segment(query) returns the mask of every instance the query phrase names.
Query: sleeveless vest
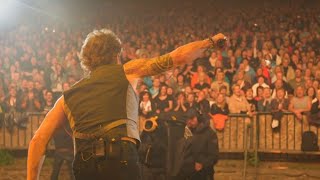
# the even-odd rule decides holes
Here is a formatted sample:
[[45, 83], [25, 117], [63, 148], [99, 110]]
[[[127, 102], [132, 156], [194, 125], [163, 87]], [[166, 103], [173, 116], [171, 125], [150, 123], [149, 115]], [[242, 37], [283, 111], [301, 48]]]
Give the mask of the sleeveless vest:
[[133, 89], [126, 78], [122, 65], [113, 65], [106, 65], [99, 67], [91, 73], [89, 77], [83, 79], [76, 84], [69, 90], [64, 93], [65, 104], [68, 110], [67, 113], [72, 130], [80, 133], [84, 133], [88, 134], [93, 133], [100, 129], [103, 126], [120, 119], [128, 119], [127, 126], [127, 136], [139, 139], [138, 124], [138, 99]]

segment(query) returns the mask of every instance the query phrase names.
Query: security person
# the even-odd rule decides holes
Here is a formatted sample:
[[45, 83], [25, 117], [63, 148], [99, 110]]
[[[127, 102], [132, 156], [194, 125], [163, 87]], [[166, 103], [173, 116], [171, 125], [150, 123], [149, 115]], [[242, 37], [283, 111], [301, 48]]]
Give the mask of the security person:
[[176, 160], [173, 172], [173, 179], [178, 180], [213, 180], [214, 176], [214, 171], [213, 166], [217, 163], [219, 150], [218, 145], [218, 141], [216, 133], [213, 131], [208, 122], [203, 115], [199, 113], [196, 109], [193, 108], [188, 110], [185, 116], [186, 120], [186, 124], [184, 137], [179, 143], [176, 153]]
[[74, 85], [59, 98], [51, 111], [49, 111], [41, 125], [30, 142], [28, 155], [27, 172], [27, 179], [32, 180], [36, 179], [44, 152], [49, 141], [56, 129], [68, 120], [73, 133], [75, 153], [73, 167], [74, 174], [76, 179], [93, 179], [98, 180], [115, 179], [119, 180], [126, 179], [140, 179], [140, 174], [137, 148], [140, 141], [138, 123], [138, 100], [135, 90], [137, 84], [137, 80], [142, 77], [156, 75], [183, 64], [190, 63], [194, 60], [202, 56], [207, 49], [216, 47], [219, 43], [225, 39], [223, 34], [216, 35], [207, 39], [190, 43], [162, 56], [148, 59], [148, 58], [132, 60], [122, 65], [120, 62], [121, 42], [117, 36], [111, 31], [106, 29], [96, 30], [88, 34], [81, 49], [80, 56], [81, 64], [87, 76]]

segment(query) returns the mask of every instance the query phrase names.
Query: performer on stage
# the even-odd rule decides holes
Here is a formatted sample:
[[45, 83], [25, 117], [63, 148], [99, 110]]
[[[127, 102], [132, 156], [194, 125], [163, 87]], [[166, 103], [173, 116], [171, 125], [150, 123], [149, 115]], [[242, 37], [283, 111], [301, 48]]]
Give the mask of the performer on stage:
[[139, 144], [138, 107], [138, 100], [135, 90], [138, 78], [160, 74], [174, 67], [188, 63], [192, 63], [193, 60], [203, 56], [206, 50], [217, 46], [220, 41], [225, 39], [224, 34], [218, 34], [205, 40], [193, 42], [186, 45], [182, 46], [171, 52], [162, 56], [148, 59], [140, 59], [132, 60], [122, 65], [120, 64], [121, 43], [118, 37], [112, 31], [105, 29], [90, 32], [83, 44], [80, 54], [80, 58], [83, 69], [87, 72], [88, 76], [84, 78], [74, 85], [59, 98], [54, 106], [46, 116], [44, 120], [32, 139], [29, 146], [28, 159], [27, 180], [36, 180], [38, 171], [40, 168], [41, 160], [46, 150], [46, 146], [55, 131], [58, 127], [63, 125], [65, 121], [69, 121], [73, 133], [74, 143], [74, 155], [73, 170], [76, 179], [93, 179], [97, 180], [114, 179], [119, 180], [136, 179], [140, 179], [140, 173], [138, 159], [137, 148]]

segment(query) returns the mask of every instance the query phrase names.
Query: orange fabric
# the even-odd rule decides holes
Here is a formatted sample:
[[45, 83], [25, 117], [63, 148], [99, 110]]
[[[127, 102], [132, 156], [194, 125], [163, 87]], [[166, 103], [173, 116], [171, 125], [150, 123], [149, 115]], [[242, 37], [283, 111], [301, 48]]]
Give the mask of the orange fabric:
[[[198, 73], [194, 73], [191, 78], [191, 84], [190, 84], [193, 89], [194, 87], [199, 81], [199, 74]], [[209, 76], [206, 75], [206, 81], [204, 81], [210, 85], [211, 84], [211, 80]]]
[[221, 114], [218, 114], [210, 116], [213, 118], [211, 120], [213, 121], [215, 129], [219, 130], [223, 130], [225, 125], [225, 122], [228, 118], [228, 116]]

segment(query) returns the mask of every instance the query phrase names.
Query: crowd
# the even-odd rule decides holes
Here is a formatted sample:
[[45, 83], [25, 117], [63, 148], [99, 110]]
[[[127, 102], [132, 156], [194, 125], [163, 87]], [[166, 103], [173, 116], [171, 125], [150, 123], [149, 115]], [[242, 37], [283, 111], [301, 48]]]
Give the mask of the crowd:
[[122, 62], [126, 62], [132, 59], [154, 57], [168, 52], [183, 44], [197, 40], [204, 39], [217, 32], [223, 32], [228, 38], [225, 48], [206, 52], [203, 58], [197, 60], [192, 64], [181, 67], [177, 67], [159, 76], [149, 77], [140, 80], [137, 90], [140, 94], [140, 115], [148, 118], [155, 115], [174, 114], [178, 117], [191, 108], [196, 108], [209, 117], [216, 115], [226, 115], [230, 113], [245, 113], [250, 115], [256, 112], [268, 112], [291, 111], [301, 120], [303, 112], [319, 113], [320, 85], [320, 8], [313, 8], [293, 7], [269, 4], [254, 7], [237, 8], [227, 7], [218, 9], [214, 3], [199, 3], [200, 9], [194, 9], [193, 5], [187, 2], [177, 8], [166, 6], [161, 8], [139, 7], [134, 7], [123, 12], [106, 12], [102, 9], [94, 16], [95, 20], [73, 28], [57, 23], [53, 26], [47, 26], [39, 22], [35, 24], [20, 25], [14, 28], [0, 33], [0, 112], [45, 112], [53, 106], [56, 98], [81, 78], [84, 74], [79, 63], [78, 54], [86, 34], [95, 28], [107, 27], [114, 31], [119, 36], [123, 43]]

